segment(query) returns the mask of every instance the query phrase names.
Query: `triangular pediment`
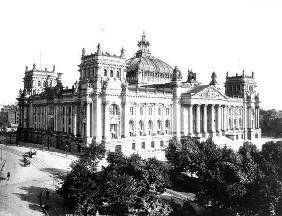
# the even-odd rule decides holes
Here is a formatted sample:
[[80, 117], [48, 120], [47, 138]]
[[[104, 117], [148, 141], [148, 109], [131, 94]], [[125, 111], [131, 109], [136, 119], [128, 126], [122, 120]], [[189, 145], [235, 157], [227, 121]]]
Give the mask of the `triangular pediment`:
[[218, 99], [225, 100], [229, 98], [223, 93], [215, 87], [211, 85], [205, 88], [200, 90], [197, 92], [191, 93], [191, 98], [204, 99]]

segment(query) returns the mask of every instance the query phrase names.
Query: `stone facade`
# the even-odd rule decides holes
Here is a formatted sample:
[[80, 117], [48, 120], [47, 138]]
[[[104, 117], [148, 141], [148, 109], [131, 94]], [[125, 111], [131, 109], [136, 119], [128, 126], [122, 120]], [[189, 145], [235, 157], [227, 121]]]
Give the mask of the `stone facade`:
[[260, 138], [261, 134], [259, 126], [259, 100], [254, 79], [254, 74], [247, 76], [244, 72], [239, 76], [226, 76], [225, 93], [221, 92], [214, 71], [209, 85], [203, 85], [197, 81], [195, 72], [188, 71], [187, 81], [182, 82], [182, 73], [176, 66], [173, 70], [169, 65], [153, 56], [149, 48], [150, 44], [143, 33], [142, 39], [138, 43], [138, 50], [135, 56], [126, 60], [123, 48], [119, 56], [101, 52], [101, 46], [97, 45], [97, 52], [86, 55], [85, 49], [82, 50], [81, 62], [79, 66], [80, 77], [71, 88], [63, 87], [61, 80], [61, 73], [55, 73], [55, 67], [52, 72], [36, 70], [35, 64], [30, 72], [27, 68], [24, 79], [25, 85], [18, 98], [20, 112], [19, 131], [18, 138], [22, 140], [40, 143], [54, 147], [77, 151], [94, 141], [98, 143], [104, 142], [108, 151], [121, 151], [127, 154], [137, 153], [143, 155], [154, 154], [160, 152], [166, 147], [169, 140], [174, 136], [180, 139], [184, 137], [194, 137], [201, 140], [211, 137], [226, 137], [236, 140], [243, 140]]

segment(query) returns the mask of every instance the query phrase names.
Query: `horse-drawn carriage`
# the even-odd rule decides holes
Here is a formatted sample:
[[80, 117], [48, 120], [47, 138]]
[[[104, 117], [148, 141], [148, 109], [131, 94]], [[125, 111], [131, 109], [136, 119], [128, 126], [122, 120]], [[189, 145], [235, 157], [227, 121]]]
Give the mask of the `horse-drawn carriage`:
[[30, 151], [29, 151], [24, 154], [23, 153], [23, 158], [24, 166], [28, 166], [32, 163], [31, 162], [28, 158], [32, 158], [32, 156], [37, 154], [36, 150], [34, 149], [30, 149]]
[[23, 156], [23, 160], [24, 166], [29, 166], [31, 163], [29, 159], [27, 157]]

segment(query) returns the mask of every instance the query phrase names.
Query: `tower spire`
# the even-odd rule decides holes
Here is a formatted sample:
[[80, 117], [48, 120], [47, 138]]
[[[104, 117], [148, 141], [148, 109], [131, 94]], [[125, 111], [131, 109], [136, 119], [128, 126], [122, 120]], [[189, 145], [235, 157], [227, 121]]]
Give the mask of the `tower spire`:
[[150, 49], [149, 48], [150, 44], [149, 41], [147, 41], [145, 33], [145, 32], [144, 30], [140, 41], [138, 41], [138, 50], [136, 54], [137, 57], [140, 57], [142, 55], [151, 55]]

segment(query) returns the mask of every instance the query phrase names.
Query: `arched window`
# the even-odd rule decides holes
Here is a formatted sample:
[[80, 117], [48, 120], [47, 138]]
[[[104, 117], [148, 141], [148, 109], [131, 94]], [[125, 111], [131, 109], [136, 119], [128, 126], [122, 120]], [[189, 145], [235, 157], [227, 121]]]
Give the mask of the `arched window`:
[[229, 119], [229, 129], [233, 129], [232, 126], [232, 121], [233, 120]]
[[41, 85], [41, 81], [38, 81], [38, 85], [40, 88]]
[[166, 115], [169, 115], [169, 108], [166, 108]]
[[151, 135], [153, 128], [153, 124], [152, 120], [149, 120], [148, 123], [148, 134]]
[[139, 132], [140, 136], [144, 134], [144, 124], [142, 120], [140, 120], [139, 123]]
[[119, 115], [119, 108], [116, 104], [112, 104], [111, 106], [110, 104], [109, 110], [109, 114], [112, 115]]
[[113, 77], [114, 73], [113, 74], [113, 70], [110, 70], [110, 77]]
[[242, 119], [239, 119], [239, 126], [241, 130], [242, 128]]
[[104, 76], [107, 76], [107, 69], [104, 69]]
[[117, 78], [120, 78], [120, 70], [117, 70], [116, 75]]
[[129, 132], [130, 136], [134, 136], [134, 121], [132, 120], [130, 120], [129, 125]]
[[162, 124], [161, 120], [158, 120], [157, 123], [157, 133], [160, 134], [161, 134], [162, 128]]

